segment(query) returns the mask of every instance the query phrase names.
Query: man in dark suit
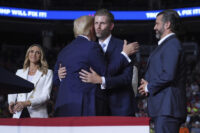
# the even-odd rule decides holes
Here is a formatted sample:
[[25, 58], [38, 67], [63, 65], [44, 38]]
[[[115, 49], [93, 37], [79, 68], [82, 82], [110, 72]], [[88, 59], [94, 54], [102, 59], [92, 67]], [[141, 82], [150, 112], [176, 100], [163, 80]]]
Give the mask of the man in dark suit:
[[[94, 21], [93, 17], [89, 16], [82, 16], [74, 21], [74, 34], [76, 38], [60, 52], [55, 66], [54, 73], [54, 84], [59, 86], [59, 90], [56, 101], [55, 110], [55, 116], [62, 116], [60, 117], [69, 116], [89, 116], [96, 115], [95, 96], [96, 90], [100, 86], [93, 84], [87, 84], [81, 81], [79, 77], [79, 72], [82, 69], [89, 70], [90, 66], [96, 71], [104, 76], [106, 75], [107, 71], [115, 73], [120, 69], [130, 64], [122, 54], [115, 55], [118, 57], [114, 59], [112, 64], [107, 65], [106, 61], [105, 61], [103, 53], [99, 45], [94, 42], [95, 38], [94, 27]], [[67, 74], [66, 78], [62, 79], [62, 83], [58, 77], [58, 70], [60, 64], [67, 69]], [[125, 41], [123, 52], [124, 52], [128, 55], [132, 54], [135, 50], [133, 44], [127, 45]], [[116, 63], [118, 65], [112, 65]]]
[[[119, 70], [118, 72], [114, 73], [109, 73], [106, 78], [105, 76], [103, 82], [101, 82], [100, 77], [99, 75], [103, 76], [97, 72], [93, 71], [91, 72], [87, 72], [83, 70], [80, 74], [83, 82], [92, 83], [96, 83], [101, 84], [102, 88], [97, 90], [96, 98], [97, 104], [97, 113], [98, 115], [121, 116], [134, 116], [135, 114], [136, 102], [134, 95], [134, 94], [131, 83], [132, 83], [133, 67], [133, 60], [130, 59], [132, 58], [127, 57], [127, 60], [129, 60], [130, 64], [126, 67]], [[95, 14], [95, 23], [94, 21], [96, 35], [98, 39], [99, 44], [101, 45], [105, 54], [105, 57], [108, 64], [112, 64], [112, 59], [113, 61], [116, 56], [116, 55], [120, 53], [123, 48], [123, 41], [119, 39], [114, 37], [111, 33], [114, 27], [114, 17], [112, 13], [105, 9], [99, 9]], [[116, 65], [118, 64], [113, 64]]]
[[185, 78], [185, 73], [184, 54], [181, 42], [177, 38], [175, 32], [177, 31], [180, 20], [179, 16], [177, 12], [173, 10], [166, 10], [161, 12], [157, 15], [154, 29], [156, 32], [156, 38], [159, 39], [158, 46], [151, 54], [148, 60], [147, 64], [147, 68], [144, 80], [142, 78], [140, 87], [138, 88], [140, 93], [148, 96], [148, 112], [153, 121], [155, 125], [155, 133], [178, 133], [181, 123], [185, 122], [186, 114], [186, 101]]

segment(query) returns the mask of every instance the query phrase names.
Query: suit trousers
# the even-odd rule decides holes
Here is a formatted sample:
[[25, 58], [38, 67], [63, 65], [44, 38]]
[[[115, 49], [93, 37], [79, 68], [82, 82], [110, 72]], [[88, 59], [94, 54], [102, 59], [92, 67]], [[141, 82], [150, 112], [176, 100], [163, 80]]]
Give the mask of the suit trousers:
[[155, 133], [179, 133], [179, 131], [180, 127], [183, 122], [183, 120], [181, 119], [176, 118], [167, 116], [160, 116], [153, 118], [154, 124]]
[[100, 97], [96, 97], [96, 102], [95, 100], [96, 106], [96, 115], [99, 116], [109, 116], [109, 112], [108, 101], [107, 100]]

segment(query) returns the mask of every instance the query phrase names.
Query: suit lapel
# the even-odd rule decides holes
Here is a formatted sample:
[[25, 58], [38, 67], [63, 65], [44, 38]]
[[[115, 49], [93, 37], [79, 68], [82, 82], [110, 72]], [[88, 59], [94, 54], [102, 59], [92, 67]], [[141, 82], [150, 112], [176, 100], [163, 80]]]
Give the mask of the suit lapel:
[[114, 49], [115, 48], [114, 44], [115, 46], [114, 41], [113, 37], [112, 36], [110, 40], [106, 51], [105, 54], [106, 57], [110, 57], [110, 55]]
[[[34, 83], [35, 86], [36, 84], [42, 75], [42, 72], [38, 70], [37, 70], [34, 76], [32, 81], [30, 82]], [[29, 68], [28, 68], [19, 76], [22, 77], [24, 79], [28, 80], [28, 74]]]
[[177, 36], [175, 35], [173, 35], [171, 36], [166, 39], [158, 46], [156, 48], [150, 55], [147, 62], [146, 69], [146, 71], [149, 65], [149, 61], [150, 62], [152, 56], [155, 55], [158, 50], [162, 48], [160, 47], [163, 47], [166, 43], [167, 41]]
[[157, 51], [158, 47], [157, 46], [155, 50], [154, 48], [154, 50], [150, 55], [147, 61], [145, 72], [145, 74], [147, 70], [150, 62], [150, 60], [153, 54]]

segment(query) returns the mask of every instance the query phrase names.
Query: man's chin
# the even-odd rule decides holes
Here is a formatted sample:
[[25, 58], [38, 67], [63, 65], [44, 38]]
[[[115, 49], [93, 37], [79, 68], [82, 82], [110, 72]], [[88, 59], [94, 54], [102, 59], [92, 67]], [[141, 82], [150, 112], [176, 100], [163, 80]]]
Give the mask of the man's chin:
[[156, 34], [156, 37], [159, 41], [160, 39], [160, 35]]
[[100, 39], [101, 37], [102, 39], [102, 35], [98, 34], [96, 34], [96, 37]]

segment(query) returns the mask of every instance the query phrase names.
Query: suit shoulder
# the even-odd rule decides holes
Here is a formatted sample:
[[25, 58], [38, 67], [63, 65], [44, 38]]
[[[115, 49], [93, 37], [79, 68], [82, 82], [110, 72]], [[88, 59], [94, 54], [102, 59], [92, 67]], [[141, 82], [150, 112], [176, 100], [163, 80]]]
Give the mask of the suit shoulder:
[[91, 41], [90, 40], [87, 44], [88, 48], [91, 49], [95, 49], [93, 48], [97, 49], [95, 48], [101, 48], [100, 45], [95, 42]]
[[66, 50], [69, 44], [63, 48], [59, 53], [58, 56], [60, 56], [64, 53], [65, 53]]
[[111, 40], [116, 43], [119, 44], [123, 44], [123, 40], [112, 36]]
[[121, 49], [122, 48], [124, 43], [123, 40], [120, 39], [115, 37], [112, 37], [109, 44], [114, 45], [115, 49], [117, 47]]
[[171, 38], [173, 39], [169, 40], [169, 45], [171, 45], [171, 47], [176, 47], [181, 48], [182, 46], [182, 45], [179, 39], [175, 37], [176, 38]]
[[171, 51], [176, 52], [174, 51], [179, 52], [183, 50], [183, 48], [181, 42], [176, 38], [173, 38], [167, 41], [165, 46], [163, 47], [166, 52], [173, 52]]
[[179, 39], [176, 37], [172, 38], [171, 41], [173, 41], [177, 43], [181, 43]]

